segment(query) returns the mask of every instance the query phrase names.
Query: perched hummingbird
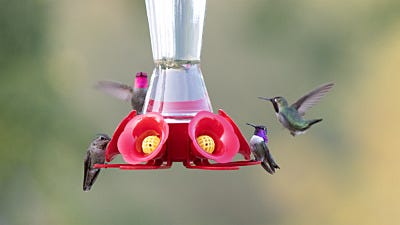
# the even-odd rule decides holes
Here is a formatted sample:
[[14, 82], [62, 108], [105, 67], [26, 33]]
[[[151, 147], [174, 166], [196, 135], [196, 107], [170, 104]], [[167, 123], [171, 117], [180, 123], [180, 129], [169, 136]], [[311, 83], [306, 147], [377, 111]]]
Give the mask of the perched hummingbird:
[[84, 159], [84, 171], [83, 190], [85, 191], [89, 191], [96, 180], [97, 177], [100, 171], [100, 169], [93, 168], [95, 164], [103, 164], [105, 161], [105, 153], [106, 147], [110, 140], [109, 136], [105, 134], [98, 134], [95, 139], [91, 142], [87, 150], [87, 153]]
[[331, 90], [335, 83], [328, 83], [320, 86], [305, 95], [289, 106], [287, 100], [283, 97], [278, 96], [278, 97], [271, 98], [257, 97], [264, 100], [271, 101], [275, 110], [277, 117], [279, 121], [283, 126], [289, 130], [291, 135], [294, 136], [301, 134], [308, 130], [312, 125], [322, 121], [322, 119], [317, 119], [307, 120], [303, 118], [307, 110], [320, 101], [320, 100], [327, 92]]
[[137, 111], [138, 115], [142, 113], [143, 107], [148, 87], [147, 73], [143, 72], [137, 72], [136, 75], [134, 85], [133, 87], [128, 85], [113, 81], [99, 81], [96, 86], [96, 88], [106, 92], [111, 95], [122, 100], [130, 101], [133, 109]]
[[245, 123], [255, 128], [254, 134], [253, 135], [250, 140], [250, 148], [254, 156], [257, 161], [261, 161], [261, 165], [268, 173], [273, 174], [274, 174], [276, 169], [280, 169], [280, 168], [276, 163], [272, 157], [272, 156], [267, 146], [268, 140], [267, 133], [267, 129], [265, 126], [257, 125], [257, 126], [249, 123]]

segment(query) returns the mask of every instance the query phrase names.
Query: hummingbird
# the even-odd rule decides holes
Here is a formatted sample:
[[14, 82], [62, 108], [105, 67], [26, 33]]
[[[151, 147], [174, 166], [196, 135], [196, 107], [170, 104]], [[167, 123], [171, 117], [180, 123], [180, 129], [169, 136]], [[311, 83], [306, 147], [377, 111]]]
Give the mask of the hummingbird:
[[294, 136], [304, 133], [313, 125], [317, 123], [322, 121], [322, 118], [308, 120], [304, 119], [305, 112], [314, 105], [319, 102], [324, 95], [331, 90], [335, 83], [328, 83], [320, 86], [303, 96], [294, 103], [289, 106], [287, 100], [283, 97], [279, 96], [271, 98], [257, 97], [261, 99], [270, 101], [273, 105], [276, 114], [279, 122], [286, 128], [289, 130], [291, 135]]
[[268, 173], [273, 174], [274, 174], [276, 169], [280, 169], [280, 168], [274, 160], [267, 146], [268, 140], [267, 133], [267, 129], [265, 126], [259, 125], [254, 125], [249, 123], [245, 123], [255, 128], [254, 134], [253, 135], [250, 140], [250, 149], [254, 156], [257, 161], [261, 161], [261, 165]]
[[130, 102], [133, 109], [137, 111], [138, 114], [141, 114], [143, 110], [143, 107], [148, 88], [148, 82], [147, 73], [143, 72], [136, 73], [134, 85], [133, 87], [126, 84], [123, 84], [119, 82], [102, 80], [104, 81], [99, 81], [95, 87], [98, 89], [103, 91], [113, 96], [122, 100]]
[[87, 150], [87, 153], [84, 159], [84, 174], [83, 187], [83, 191], [89, 191], [96, 180], [96, 179], [100, 172], [100, 169], [93, 168], [95, 164], [103, 164], [105, 161], [105, 152], [107, 145], [111, 139], [108, 135], [104, 134], [98, 134], [92, 141], [89, 146]]

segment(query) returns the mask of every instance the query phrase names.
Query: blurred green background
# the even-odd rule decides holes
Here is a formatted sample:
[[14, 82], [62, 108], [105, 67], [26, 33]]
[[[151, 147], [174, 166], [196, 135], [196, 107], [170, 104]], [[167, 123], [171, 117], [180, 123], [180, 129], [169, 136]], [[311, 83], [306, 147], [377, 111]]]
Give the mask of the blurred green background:
[[[91, 192], [82, 192], [83, 158], [90, 139], [98, 132], [112, 133], [119, 122], [130, 110], [129, 106], [93, 89], [95, 82], [101, 79], [113, 79], [131, 84], [135, 71], [152, 71], [153, 67], [149, 34], [144, 1], [122, 0], [68, 0], [0, 0], [0, 225], [87, 224], [244, 224], [257, 225], [268, 224], [283, 225], [400, 224], [400, 180], [399, 171], [400, 145], [397, 138], [400, 121], [400, 88], [400, 2], [396, 0], [360, 0], [338, 1], [306, 0], [295, 1], [283, 0], [208, 0], [202, 51], [202, 69], [214, 110], [222, 108], [236, 121], [247, 138], [251, 136], [252, 128], [245, 126], [245, 122], [262, 123], [270, 128], [270, 148], [282, 169], [273, 176], [268, 175], [259, 167], [247, 167], [237, 171], [219, 172], [188, 170], [175, 163], [172, 169], [163, 171], [122, 171], [110, 169], [103, 172]], [[259, 96], [285, 95], [291, 102], [317, 85], [331, 81], [337, 82], [335, 89], [307, 114], [307, 118], [323, 117], [324, 121], [311, 129], [307, 134], [294, 138], [276, 122], [272, 106], [255, 98]]]

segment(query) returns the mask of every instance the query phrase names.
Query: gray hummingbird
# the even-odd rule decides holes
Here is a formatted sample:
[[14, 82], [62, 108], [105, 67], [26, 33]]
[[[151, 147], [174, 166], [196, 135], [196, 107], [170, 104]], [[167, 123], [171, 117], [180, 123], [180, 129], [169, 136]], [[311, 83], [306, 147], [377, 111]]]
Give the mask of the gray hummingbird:
[[84, 171], [83, 190], [85, 191], [89, 191], [96, 180], [100, 172], [100, 169], [93, 168], [95, 164], [103, 164], [105, 161], [105, 152], [108, 142], [109, 144], [110, 138], [108, 135], [104, 134], [98, 134], [95, 139], [91, 142], [87, 150], [87, 153], [84, 159]]
[[136, 73], [134, 85], [133, 87], [128, 85], [113, 81], [99, 81], [96, 86], [96, 88], [105, 92], [113, 96], [122, 100], [130, 102], [133, 109], [137, 111], [138, 114], [141, 114], [143, 110], [143, 107], [148, 88], [148, 82], [147, 73], [143, 72]]
[[250, 149], [254, 156], [257, 161], [261, 161], [261, 165], [268, 173], [273, 174], [274, 174], [276, 169], [280, 169], [280, 168], [274, 160], [267, 146], [268, 140], [267, 133], [267, 129], [265, 126], [259, 125], [254, 125], [249, 123], [245, 123], [255, 128], [255, 130], [253, 135], [250, 140]]
[[331, 90], [335, 83], [328, 83], [320, 86], [303, 96], [290, 106], [285, 98], [280, 96], [272, 98], [258, 97], [258, 98], [269, 101], [272, 103], [278, 119], [283, 126], [289, 130], [291, 135], [294, 136], [301, 134], [305, 132], [313, 125], [317, 123], [322, 121], [322, 118], [309, 120], [304, 119], [305, 112], [314, 105], [319, 102], [324, 95]]

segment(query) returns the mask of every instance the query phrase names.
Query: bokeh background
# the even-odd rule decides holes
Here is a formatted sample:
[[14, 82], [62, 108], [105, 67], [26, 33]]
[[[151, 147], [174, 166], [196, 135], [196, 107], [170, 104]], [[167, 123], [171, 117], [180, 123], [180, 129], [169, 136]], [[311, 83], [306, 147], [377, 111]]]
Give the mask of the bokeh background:
[[[103, 172], [91, 192], [82, 192], [82, 162], [89, 142], [98, 131], [112, 134], [119, 121], [131, 110], [128, 105], [93, 89], [95, 82], [101, 79], [112, 79], [131, 84], [135, 71], [152, 71], [153, 67], [149, 34], [144, 1], [140, 0], [57, 0], [0, 0], [0, 225], [87, 224], [214, 224], [285, 225], [400, 224], [400, 145], [398, 139], [400, 119], [400, 2], [396, 0], [360, 0], [338, 1], [306, 0], [295, 1], [283, 0], [208, 0], [202, 51], [202, 68], [208, 90], [214, 109], [223, 108], [236, 121], [247, 138], [252, 135], [252, 128], [245, 126], [246, 122], [261, 123], [269, 126], [270, 148], [281, 169], [273, 176], [268, 175], [259, 167], [247, 167], [240, 170], [219, 172], [188, 170], [178, 163], [167, 171], [122, 171], [110, 169]], [[256, 99], [256, 96], [284, 95], [291, 102], [316, 86], [333, 80], [337, 85], [322, 101], [307, 114], [308, 118], [323, 117], [324, 121], [311, 129], [307, 134], [293, 138], [277, 122], [271, 105]]]

